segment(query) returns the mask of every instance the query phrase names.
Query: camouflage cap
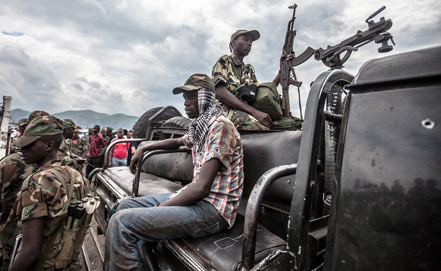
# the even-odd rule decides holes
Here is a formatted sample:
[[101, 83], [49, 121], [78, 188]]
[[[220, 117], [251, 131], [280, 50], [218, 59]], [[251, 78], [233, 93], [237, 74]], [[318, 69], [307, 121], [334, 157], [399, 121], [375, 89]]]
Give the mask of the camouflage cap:
[[28, 122], [28, 118], [24, 118], [19, 121], [19, 125], [17, 126], [21, 127], [26, 126]]
[[61, 134], [63, 128], [60, 122], [55, 118], [51, 116], [41, 116], [35, 118], [29, 122], [22, 136], [16, 139], [16, 146], [19, 148], [24, 147], [32, 143], [43, 136]]
[[197, 90], [201, 88], [205, 88], [210, 90], [214, 92], [215, 88], [214, 84], [212, 80], [209, 76], [205, 74], [201, 74], [197, 73], [192, 75], [185, 81], [184, 86], [177, 87], [173, 89], [173, 94], [178, 94], [183, 92], [184, 91], [192, 91]]
[[37, 117], [42, 116], [49, 116], [50, 114], [45, 111], [39, 110], [35, 110], [37, 111], [33, 111], [29, 116], [29, 121], [30, 121]]
[[251, 36], [252, 40], [255, 41], [259, 39], [260, 37], [260, 33], [256, 30], [238, 30], [232, 34], [230, 39], [230, 43], [238, 37], [238, 36], [247, 34], [247, 35]]
[[68, 128], [74, 128], [74, 130], [76, 126], [74, 122], [70, 119], [64, 119], [63, 122], [63, 128], [67, 129]]

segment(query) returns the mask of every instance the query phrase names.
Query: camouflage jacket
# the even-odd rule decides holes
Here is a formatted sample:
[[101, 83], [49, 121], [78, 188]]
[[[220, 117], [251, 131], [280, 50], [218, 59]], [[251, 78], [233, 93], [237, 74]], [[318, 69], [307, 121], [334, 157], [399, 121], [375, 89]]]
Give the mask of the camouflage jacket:
[[9, 258], [15, 241], [15, 237], [18, 232], [16, 221], [8, 224], [7, 221], [9, 215], [13, 209], [14, 205], [16, 205], [17, 196], [25, 179], [35, 171], [35, 166], [27, 164], [23, 161], [18, 153], [14, 153], [1, 159], [0, 164], [0, 171], [1, 211], [2, 215], [0, 221], [0, 270], [7, 270], [9, 263]]
[[254, 69], [251, 64], [245, 64], [240, 61], [234, 54], [222, 56], [215, 64], [212, 70], [212, 75], [215, 85], [221, 82], [223, 82], [228, 90], [237, 97], [239, 96], [238, 90], [242, 85], [258, 84]]
[[77, 138], [79, 139], [75, 142], [71, 139], [66, 140], [66, 143], [70, 145], [71, 147], [71, 152], [74, 154], [84, 158], [87, 153], [88, 149], [88, 145], [84, 139], [82, 138]]
[[63, 138], [63, 140], [58, 151], [58, 157], [61, 161], [62, 165], [65, 166], [63, 165], [69, 166], [77, 170], [79, 170], [79, 167], [77, 162], [71, 150], [71, 142], [70, 142]]
[[[79, 172], [69, 167], [61, 166], [60, 160], [53, 160], [48, 162], [34, 173], [26, 178], [23, 184], [7, 220], [0, 229], [2, 242], [12, 248], [16, 237], [20, 231], [22, 223], [34, 218], [45, 217], [43, 236], [47, 239], [51, 234], [55, 234], [57, 230], [65, 221], [70, 200], [75, 201], [84, 197], [89, 191], [89, 182], [81, 176]], [[72, 194], [71, 199], [68, 199], [68, 194], [65, 187], [52, 172], [47, 170], [53, 168], [59, 172], [59, 175], [64, 177], [64, 182], [72, 188]]]
[[30, 175], [35, 171], [35, 167], [24, 162], [18, 153], [14, 153], [7, 156], [0, 160], [0, 191], [1, 211], [2, 215], [0, 221], [0, 223], [4, 223], [6, 220], [21, 188], [23, 181]]
[[[46, 217], [43, 236], [47, 237], [62, 225], [67, 216], [68, 205], [71, 201], [75, 202], [82, 199], [89, 191], [89, 184], [87, 180], [83, 178], [79, 172], [69, 167], [62, 166], [59, 160], [53, 160], [48, 162], [35, 173], [24, 181], [22, 188], [18, 196], [17, 213], [20, 218], [19, 227], [23, 223], [31, 219]], [[64, 179], [60, 181], [55, 174], [48, 170], [52, 168], [57, 170]], [[72, 189], [72, 194], [70, 200], [68, 197], [68, 189]], [[63, 183], [65, 183], [69, 187], [64, 187]]]

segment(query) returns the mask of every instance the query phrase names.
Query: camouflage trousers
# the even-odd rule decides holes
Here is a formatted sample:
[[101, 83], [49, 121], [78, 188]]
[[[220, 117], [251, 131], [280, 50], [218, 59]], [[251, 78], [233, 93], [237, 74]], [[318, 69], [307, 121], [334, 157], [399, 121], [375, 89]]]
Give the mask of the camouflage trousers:
[[283, 117], [277, 120], [272, 122], [271, 128], [266, 127], [264, 124], [251, 115], [245, 112], [236, 109], [230, 108], [224, 105], [223, 107], [224, 113], [228, 119], [230, 119], [238, 130], [249, 131], [254, 131], [258, 130], [262, 131], [273, 130], [286, 130], [295, 131], [302, 130], [303, 122], [301, 119], [295, 118], [289, 118]]

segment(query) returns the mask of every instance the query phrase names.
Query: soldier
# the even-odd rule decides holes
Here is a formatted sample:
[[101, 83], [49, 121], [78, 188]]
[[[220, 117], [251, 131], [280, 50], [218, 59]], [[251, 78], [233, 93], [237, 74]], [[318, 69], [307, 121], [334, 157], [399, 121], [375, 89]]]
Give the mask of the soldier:
[[67, 141], [68, 139], [72, 139], [76, 126], [74, 122], [70, 119], [64, 119], [63, 122], [63, 140], [60, 147], [58, 151], [58, 156], [61, 161], [62, 161], [63, 165], [66, 165], [76, 169], [81, 172], [81, 166], [78, 164], [86, 162], [84, 161], [86, 160], [73, 154], [71, 150], [71, 141]]
[[[24, 118], [19, 121], [18, 128], [17, 137], [21, 136], [24, 131], [25, 128], [28, 122], [28, 118]], [[16, 152], [15, 146], [15, 142], [16, 138], [14, 138], [11, 140], [10, 149], [10, 154]]]
[[[36, 170], [34, 165], [25, 163], [22, 159], [19, 153], [14, 153], [5, 157], [0, 160], [0, 191], [1, 207], [0, 230], [0, 258], [1, 256], [0, 264], [1, 270], [7, 270], [9, 263], [9, 259], [15, 239], [16, 224], [10, 224], [6, 227], [6, 222], [12, 208], [17, 198], [17, 194], [20, 190], [23, 181]], [[50, 115], [44, 111], [34, 111], [29, 115], [29, 121], [39, 116]], [[28, 122], [28, 119], [22, 119], [20, 122], [20, 127], [22, 128], [20, 136], [22, 135]]]
[[[242, 93], [250, 90], [249, 87], [255, 93], [259, 84], [255, 74], [254, 68], [249, 64], [245, 64], [243, 60], [251, 52], [252, 43], [260, 38], [260, 33], [256, 30], [238, 30], [230, 37], [230, 50], [233, 54], [222, 56], [215, 64], [212, 70], [212, 75], [216, 88], [216, 97], [223, 105], [224, 113], [235, 125], [238, 129], [245, 130], [266, 130], [273, 129], [296, 130], [301, 129], [301, 121], [290, 118], [282, 118], [275, 121], [265, 112], [260, 111], [250, 105], [246, 99], [242, 99]], [[280, 82], [280, 70], [273, 80], [268, 86], [272, 88], [277, 92], [276, 88]], [[290, 80], [291, 85], [301, 83], [294, 80]], [[288, 59], [294, 56], [290, 55]]]
[[86, 157], [88, 149], [88, 145], [85, 139], [80, 137], [79, 136], [79, 131], [81, 128], [77, 126], [75, 130], [74, 134], [71, 140], [69, 140], [71, 148], [72, 153], [81, 157], [84, 158]]
[[38, 169], [35, 173], [26, 178], [18, 195], [17, 203], [7, 220], [19, 219], [23, 236], [21, 250], [9, 270], [49, 270], [68, 269], [74, 259], [65, 259], [62, 263], [58, 257], [73, 241], [65, 238], [63, 225], [67, 220], [69, 204], [83, 198], [89, 192], [89, 183], [75, 170], [66, 166], [62, 166], [58, 158], [57, 153], [63, 139], [61, 124], [53, 116], [43, 116], [30, 121], [22, 137], [17, 140], [17, 146], [21, 150], [23, 160], [29, 164], [35, 163]]

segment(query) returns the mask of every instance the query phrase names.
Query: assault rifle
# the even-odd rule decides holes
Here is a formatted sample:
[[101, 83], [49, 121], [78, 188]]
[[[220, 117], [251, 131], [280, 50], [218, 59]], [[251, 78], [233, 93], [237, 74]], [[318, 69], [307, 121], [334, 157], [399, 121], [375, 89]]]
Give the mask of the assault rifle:
[[297, 5], [295, 3], [293, 6], [289, 6], [289, 9], [293, 9], [293, 15], [291, 19], [288, 23], [285, 39], [282, 51], [282, 60], [280, 81], [282, 88], [283, 97], [284, 101], [283, 114], [284, 117], [290, 117], [289, 87], [290, 84], [297, 86], [299, 100], [300, 116], [303, 120], [301, 105], [300, 94], [300, 87], [302, 83], [298, 81], [295, 72], [294, 67], [288, 59], [288, 55], [295, 55], [293, 48], [294, 39], [296, 34], [296, 30], [293, 30], [294, 23], [296, 18], [295, 15]]

